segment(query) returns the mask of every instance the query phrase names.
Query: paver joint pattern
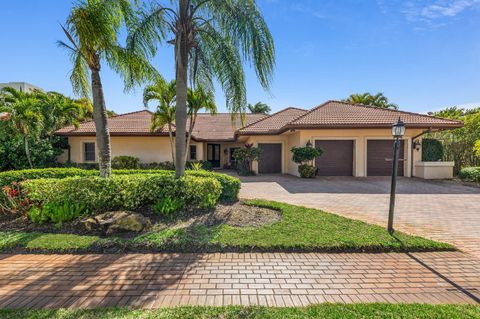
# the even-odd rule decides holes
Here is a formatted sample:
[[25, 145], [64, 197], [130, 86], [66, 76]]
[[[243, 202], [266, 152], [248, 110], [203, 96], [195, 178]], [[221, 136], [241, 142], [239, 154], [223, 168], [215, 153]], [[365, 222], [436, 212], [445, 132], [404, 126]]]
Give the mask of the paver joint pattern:
[[410, 303], [415, 302], [435, 304], [440, 303], [478, 303], [480, 296], [480, 263], [462, 252], [438, 252], [407, 254], [398, 253], [382, 254], [287, 254], [283, 253], [170, 254], [86, 255], [0, 255], [0, 307], [17, 308], [57, 308], [61, 307], [80, 308], [114, 307], [153, 308], [182, 305], [212, 305], [216, 306], [233, 305], [298, 306], [327, 302], [353, 303], [364, 302]]

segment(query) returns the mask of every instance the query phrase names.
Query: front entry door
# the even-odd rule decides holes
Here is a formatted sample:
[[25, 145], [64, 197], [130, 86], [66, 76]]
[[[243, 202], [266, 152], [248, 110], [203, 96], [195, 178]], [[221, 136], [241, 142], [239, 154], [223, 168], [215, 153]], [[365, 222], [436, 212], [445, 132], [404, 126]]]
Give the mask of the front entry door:
[[213, 168], [219, 168], [220, 166], [220, 144], [207, 144], [207, 160], [211, 163]]

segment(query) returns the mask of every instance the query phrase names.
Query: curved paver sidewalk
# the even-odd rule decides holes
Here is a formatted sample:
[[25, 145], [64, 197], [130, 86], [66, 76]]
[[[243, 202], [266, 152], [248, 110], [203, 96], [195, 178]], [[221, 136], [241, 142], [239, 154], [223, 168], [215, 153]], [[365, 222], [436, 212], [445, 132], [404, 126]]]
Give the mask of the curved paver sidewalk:
[[[397, 186], [396, 205], [394, 227], [399, 230], [433, 239], [450, 243], [462, 250], [480, 258], [480, 188], [469, 187], [450, 182], [430, 181], [412, 178], [399, 178]], [[385, 226], [387, 222], [389, 203], [390, 179], [382, 177], [356, 178], [342, 177], [318, 177], [312, 180], [307, 180], [285, 175], [242, 177], [242, 187], [240, 195], [243, 198], [257, 198], [278, 201], [320, 209], [347, 217]]]
[[404, 302], [441, 303], [477, 303], [480, 296], [480, 264], [468, 255], [458, 252], [391, 254], [238, 254], [152, 254], [102, 255], [0, 255], [0, 308], [77, 307], [84, 308], [122, 306], [147, 308], [182, 305], [232, 305], [301, 306], [324, 302], [379, 302], [400, 303]]

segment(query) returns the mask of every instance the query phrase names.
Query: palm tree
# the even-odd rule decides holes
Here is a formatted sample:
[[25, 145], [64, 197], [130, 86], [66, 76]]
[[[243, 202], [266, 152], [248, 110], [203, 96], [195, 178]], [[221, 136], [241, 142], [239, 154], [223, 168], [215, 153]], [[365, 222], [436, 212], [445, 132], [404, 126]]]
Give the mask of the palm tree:
[[398, 109], [398, 104], [390, 103], [387, 97], [384, 96], [383, 93], [378, 93], [374, 95], [367, 93], [362, 94], [353, 94], [349, 96], [350, 97], [344, 100], [344, 101], [349, 103], [366, 105], [367, 106], [372, 106], [382, 108]]
[[271, 110], [269, 106], [267, 104], [260, 102], [255, 103], [257, 104], [251, 105], [253, 104], [248, 104], [248, 108], [251, 113], [265, 114], [269, 114]]
[[[111, 151], [109, 130], [107, 124], [107, 113], [100, 73], [103, 61], [107, 63], [111, 68], [122, 75], [127, 89], [139, 84], [144, 80], [153, 76], [154, 72], [144, 57], [121, 47], [118, 43], [118, 34], [123, 25], [129, 26], [133, 23], [134, 15], [133, 9], [129, 0], [80, 0], [72, 9], [65, 24], [62, 28], [67, 38], [69, 43], [59, 41], [58, 45], [70, 51], [73, 68], [70, 78], [74, 91], [83, 97], [89, 97], [91, 91], [93, 99], [93, 117], [96, 129], [96, 138], [99, 155], [100, 176], [109, 177], [111, 173]], [[88, 79], [90, 74], [90, 84]]]
[[152, 117], [151, 131], [162, 129], [166, 124], [168, 127], [170, 144], [172, 155], [172, 160], [175, 164], [175, 152], [173, 136], [173, 124], [175, 121], [175, 104], [176, 84], [174, 80], [168, 83], [161, 79], [157, 79], [155, 83], [146, 87], [144, 90], [143, 99], [145, 107], [148, 107], [148, 103], [153, 100], [158, 101], [158, 104], [155, 112]]
[[80, 121], [84, 119], [87, 111], [88, 111], [82, 101], [75, 100], [56, 92], [49, 92], [45, 93], [41, 92], [37, 92], [40, 103], [41, 110], [44, 120], [44, 124], [45, 134], [51, 137], [56, 130], [68, 125], [73, 125], [77, 127]]
[[29, 139], [32, 138], [38, 138], [38, 135], [43, 125], [43, 117], [41, 113], [40, 106], [41, 102], [34, 91], [34, 93], [18, 91], [9, 87], [5, 87], [0, 90], [1, 97], [0, 102], [0, 112], [5, 112], [9, 114], [9, 121], [11, 122], [14, 129], [23, 137], [25, 152], [30, 168], [33, 168], [30, 154]]
[[185, 163], [188, 157], [188, 153], [190, 145], [192, 133], [197, 119], [198, 113], [201, 109], [205, 109], [206, 112], [213, 114], [217, 114], [217, 107], [216, 107], [214, 95], [212, 91], [207, 91], [201, 87], [197, 87], [197, 89], [193, 90], [188, 90], [187, 95], [187, 101], [189, 121], [189, 127], [187, 137], [185, 156]]
[[254, 0], [177, 0], [166, 6], [159, 3], [139, 13], [140, 19], [135, 22], [127, 39], [128, 48], [140, 55], [152, 58], [155, 54], [159, 43], [165, 42], [174, 45], [176, 88], [176, 177], [183, 176], [185, 168], [184, 153], [186, 149], [186, 131], [187, 109], [187, 82], [189, 77], [191, 82], [209, 90], [213, 90], [213, 79], [218, 80], [225, 94], [227, 107], [232, 113], [232, 118], [238, 113], [244, 113], [246, 106], [246, 92], [243, 62], [252, 64], [262, 86], [268, 90], [271, 81], [275, 60], [274, 42], [267, 26]]

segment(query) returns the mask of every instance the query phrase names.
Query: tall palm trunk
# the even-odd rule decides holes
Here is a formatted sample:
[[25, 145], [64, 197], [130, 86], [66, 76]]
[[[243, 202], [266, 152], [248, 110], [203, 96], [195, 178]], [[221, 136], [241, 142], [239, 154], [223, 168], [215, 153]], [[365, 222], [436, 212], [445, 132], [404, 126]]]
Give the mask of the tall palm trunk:
[[187, 116], [187, 84], [188, 50], [188, 39], [187, 35], [188, 29], [188, 0], [179, 0], [179, 7], [180, 15], [177, 21], [177, 29], [178, 31], [176, 35], [175, 46], [176, 83], [176, 115], [175, 119], [176, 123], [176, 153], [175, 162], [176, 178], [183, 176], [185, 169], [186, 124]]
[[98, 151], [100, 175], [102, 177], [110, 177], [111, 173], [111, 149], [109, 129], [108, 130], [107, 119], [108, 119], [106, 109], [102, 85], [99, 70], [97, 69], [92, 69], [91, 72], [92, 92], [93, 98], [93, 116], [96, 129], [96, 139]]
[[26, 136], [24, 136], [24, 140], [25, 152], [30, 168], [33, 168], [33, 165], [31, 159], [29, 146], [28, 137]]
[[172, 130], [172, 126], [170, 122], [168, 124], [169, 133], [169, 137], [172, 156], [172, 163], [176, 164], [175, 163], [175, 152], [173, 138]]

